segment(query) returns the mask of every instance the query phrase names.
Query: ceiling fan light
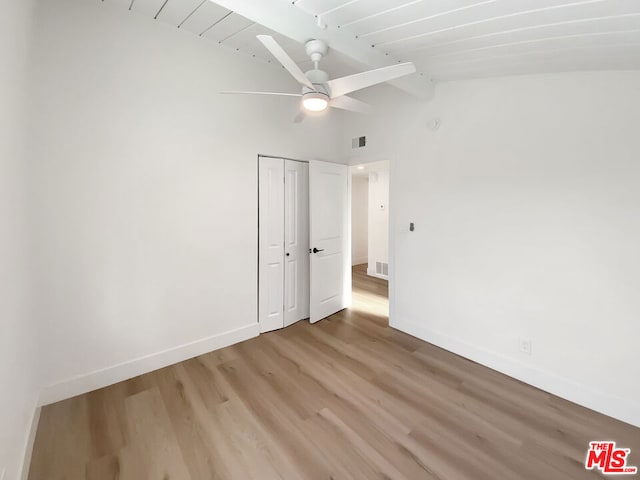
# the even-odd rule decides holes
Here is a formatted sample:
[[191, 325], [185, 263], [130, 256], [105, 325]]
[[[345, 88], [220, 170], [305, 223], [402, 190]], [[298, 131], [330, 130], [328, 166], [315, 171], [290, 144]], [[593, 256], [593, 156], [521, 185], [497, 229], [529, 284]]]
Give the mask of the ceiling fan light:
[[328, 106], [328, 96], [324, 94], [316, 92], [312, 92], [304, 95], [302, 101], [304, 109], [309, 111], [316, 112], [324, 111]]

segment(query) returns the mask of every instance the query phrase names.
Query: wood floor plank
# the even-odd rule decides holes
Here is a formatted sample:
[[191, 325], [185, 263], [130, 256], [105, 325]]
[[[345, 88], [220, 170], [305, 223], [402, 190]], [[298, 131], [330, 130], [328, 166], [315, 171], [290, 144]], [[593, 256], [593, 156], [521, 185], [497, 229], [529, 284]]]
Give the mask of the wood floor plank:
[[388, 327], [388, 282], [366, 275], [366, 266], [353, 267], [353, 306], [313, 325], [303, 320], [287, 328], [44, 408], [38, 429], [29, 480], [119, 480], [376, 479], [477, 480], [481, 479], [540, 480], [605, 478], [595, 472], [586, 471], [583, 464], [589, 440], [609, 438], [632, 450], [628, 464], [640, 466], [640, 429], [576, 405]]
[[131, 444], [121, 451], [121, 476], [122, 480], [160, 479], [165, 480], [191, 480], [191, 476], [186, 465], [168, 414], [158, 388], [153, 388], [126, 398], [125, 404]]
[[43, 408], [35, 441], [30, 472], [30, 478], [34, 479], [61, 480], [68, 480], [85, 477], [85, 464], [91, 460], [91, 443], [87, 410], [87, 396], [77, 397]]
[[121, 471], [121, 460], [118, 455], [113, 455], [109, 454], [87, 463], [85, 475], [87, 480], [117, 480], [122, 478]]
[[331, 478], [331, 466], [325, 459], [323, 453], [317, 450], [305, 433], [287, 405], [286, 399], [274, 398], [273, 392], [266, 381], [257, 374], [250, 364], [241, 358], [223, 364], [219, 367], [247, 408], [258, 420], [265, 430], [271, 432], [271, 438], [286, 455], [293, 460], [296, 468], [300, 473], [300, 478], [323, 479]]
[[156, 382], [164, 402], [186, 465], [190, 473], [192, 479], [224, 479], [231, 478], [228, 463], [224, 461], [224, 448], [227, 444], [217, 445], [209, 432], [211, 427], [214, 423], [209, 410], [220, 404], [217, 397], [213, 397], [211, 406], [206, 405], [191, 382], [186, 372], [185, 364], [155, 372]]

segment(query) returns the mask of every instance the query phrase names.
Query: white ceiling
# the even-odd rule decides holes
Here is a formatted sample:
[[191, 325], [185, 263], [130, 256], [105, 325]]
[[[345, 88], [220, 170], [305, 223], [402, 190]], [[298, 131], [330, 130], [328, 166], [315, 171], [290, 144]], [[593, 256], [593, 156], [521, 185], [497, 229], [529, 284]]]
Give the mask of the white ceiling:
[[[255, 0], [261, 2], [286, 3], [320, 21], [329, 30], [338, 30], [397, 61], [413, 61], [422, 75], [435, 81], [547, 72], [612, 69], [640, 69], [640, 0]], [[303, 69], [312, 67], [301, 44], [230, 11], [208, 0], [104, 0], [175, 26], [234, 49], [263, 62], [273, 62], [271, 56], [255, 38], [256, 34], [272, 34]], [[333, 77], [364, 70], [360, 65], [334, 50], [321, 64]]]
[[359, 164], [351, 166], [350, 170], [352, 177], [365, 178], [369, 178], [370, 173], [385, 171], [389, 171], [389, 161], [379, 161], [373, 162]]
[[[209, 0], [101, 0], [106, 4], [114, 4], [126, 10], [169, 24], [203, 38], [233, 49], [239, 53], [250, 56], [258, 61], [282, 68], [260, 42], [256, 39], [256, 35], [263, 34], [272, 35], [304, 71], [314, 67], [306, 54], [304, 45], [248, 19]], [[323, 67], [334, 77], [355, 73], [360, 70], [342, 54], [335, 51], [323, 61]]]
[[498, 76], [513, 74], [606, 69], [640, 69], [640, 0], [295, 0], [295, 5], [314, 15], [318, 15], [329, 25], [342, 29], [347, 29], [360, 39], [402, 60], [415, 62], [420, 71], [437, 80]]

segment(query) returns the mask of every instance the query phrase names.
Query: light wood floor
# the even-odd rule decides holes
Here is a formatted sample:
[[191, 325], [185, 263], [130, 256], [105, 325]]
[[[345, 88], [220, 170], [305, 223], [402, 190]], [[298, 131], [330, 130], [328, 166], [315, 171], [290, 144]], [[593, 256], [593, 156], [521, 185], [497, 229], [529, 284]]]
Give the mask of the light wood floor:
[[71, 480], [338, 479], [567, 479], [600, 478], [584, 470], [583, 464], [589, 440], [615, 439], [621, 446], [632, 448], [630, 465], [640, 465], [640, 430], [575, 405], [387, 327], [387, 282], [366, 276], [362, 267], [354, 268], [354, 307], [312, 326], [305, 321], [288, 328], [88, 394], [46, 407], [42, 413], [30, 474], [30, 480]]

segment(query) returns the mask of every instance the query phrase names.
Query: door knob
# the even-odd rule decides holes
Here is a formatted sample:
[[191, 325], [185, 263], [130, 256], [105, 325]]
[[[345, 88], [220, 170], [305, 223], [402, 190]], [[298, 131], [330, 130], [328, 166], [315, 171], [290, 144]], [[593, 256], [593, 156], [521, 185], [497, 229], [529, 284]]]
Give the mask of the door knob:
[[288, 258], [290, 255], [290, 253], [288, 252], [285, 254]]
[[318, 249], [314, 247], [312, 251], [314, 252], [312, 253], [317, 253], [325, 250], [323, 249]]

